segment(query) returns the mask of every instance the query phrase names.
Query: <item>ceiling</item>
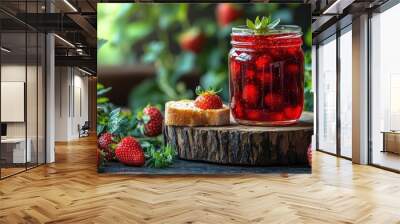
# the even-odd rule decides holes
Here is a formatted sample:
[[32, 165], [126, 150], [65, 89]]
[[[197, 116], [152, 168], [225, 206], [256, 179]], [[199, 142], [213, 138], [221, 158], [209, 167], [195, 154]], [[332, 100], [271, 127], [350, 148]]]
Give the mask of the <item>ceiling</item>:
[[[47, 6], [45, 0], [0, 0], [0, 15], [2, 34], [2, 44], [13, 51], [6, 55], [9, 58], [22, 59], [27, 54], [29, 59], [31, 54], [35, 56], [36, 47], [28, 43], [25, 51], [25, 31], [37, 33], [50, 32], [57, 34], [55, 42], [56, 65], [61, 65], [78, 66], [96, 74], [97, 42], [96, 38], [97, 36], [96, 0], [47, 0]], [[28, 41], [32, 38], [28, 33], [27, 37]]]

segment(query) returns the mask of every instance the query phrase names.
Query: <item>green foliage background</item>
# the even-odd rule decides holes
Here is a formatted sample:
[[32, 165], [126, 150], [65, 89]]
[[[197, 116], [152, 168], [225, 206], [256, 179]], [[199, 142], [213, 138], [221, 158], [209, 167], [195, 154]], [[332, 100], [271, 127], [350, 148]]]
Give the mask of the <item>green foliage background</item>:
[[[300, 4], [235, 4], [244, 11], [241, 17], [228, 26], [220, 27], [216, 21], [215, 10], [216, 4], [187, 4], [183, 3], [175, 4], [164, 4], [110, 3], [98, 4], [98, 59], [99, 69], [103, 66], [120, 66], [143, 63], [155, 66], [156, 77], [145, 80], [129, 93], [129, 100], [128, 104], [132, 111], [136, 111], [149, 103], [163, 105], [166, 101], [193, 97], [194, 90], [188, 89], [183, 81], [182, 77], [194, 71], [201, 76], [199, 78], [201, 86], [223, 88], [222, 96], [225, 101], [229, 102], [228, 91], [228, 76], [227, 57], [230, 47], [230, 34], [232, 26], [245, 24], [245, 18], [253, 19], [257, 16], [272, 15], [273, 18], [281, 18], [281, 24], [296, 24], [302, 26], [304, 34], [305, 72], [305, 110], [312, 111], [313, 105], [313, 98], [311, 90], [311, 18], [310, 11], [307, 6]], [[197, 54], [181, 50], [178, 43], [179, 35], [192, 28], [200, 29], [206, 35], [206, 43], [201, 52]]]

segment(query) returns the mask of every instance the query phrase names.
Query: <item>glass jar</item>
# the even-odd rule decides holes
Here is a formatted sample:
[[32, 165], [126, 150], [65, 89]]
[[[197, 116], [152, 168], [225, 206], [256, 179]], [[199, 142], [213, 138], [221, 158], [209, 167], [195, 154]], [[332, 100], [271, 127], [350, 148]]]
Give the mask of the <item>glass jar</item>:
[[302, 113], [304, 101], [304, 55], [302, 49], [302, 35], [301, 28], [297, 26], [292, 26], [280, 25], [264, 34], [257, 34], [252, 30], [244, 26], [235, 27], [232, 29], [231, 40], [232, 48], [229, 53], [230, 98], [231, 111], [236, 121], [241, 124], [252, 125], [259, 125], [272, 126], [293, 124], [298, 121]]

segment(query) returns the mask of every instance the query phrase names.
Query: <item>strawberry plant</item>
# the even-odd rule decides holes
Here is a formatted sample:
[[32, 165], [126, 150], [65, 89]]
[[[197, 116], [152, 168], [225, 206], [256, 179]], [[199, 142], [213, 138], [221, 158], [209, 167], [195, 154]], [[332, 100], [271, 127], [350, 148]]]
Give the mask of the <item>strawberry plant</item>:
[[133, 113], [129, 110], [124, 110], [112, 104], [106, 96], [106, 93], [110, 92], [112, 88], [105, 88], [100, 82], [97, 86], [98, 103], [97, 108], [97, 126], [98, 144], [100, 151], [98, 156], [99, 162], [98, 161], [99, 170], [103, 170], [104, 166], [106, 165], [106, 161], [110, 161], [116, 158], [125, 165], [140, 166], [145, 165], [149, 167], [160, 168], [164, 168], [168, 167], [172, 164], [176, 154], [175, 149], [169, 145], [164, 146], [162, 135], [163, 115], [157, 107], [149, 105], [144, 108]]

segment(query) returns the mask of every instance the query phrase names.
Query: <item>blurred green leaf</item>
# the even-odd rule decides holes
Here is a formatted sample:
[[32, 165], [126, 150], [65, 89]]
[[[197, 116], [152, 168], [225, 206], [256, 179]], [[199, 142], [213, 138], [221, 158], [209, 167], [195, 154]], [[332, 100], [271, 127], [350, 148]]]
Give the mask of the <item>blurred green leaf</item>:
[[125, 28], [126, 30], [125, 31], [127, 35], [125, 38], [129, 38], [127, 40], [132, 42], [132, 43], [145, 37], [152, 32], [153, 27], [149, 24], [145, 22], [134, 22], [136, 23], [131, 23]]
[[175, 65], [174, 64], [175, 71], [174, 75], [171, 78], [171, 82], [174, 83], [178, 81], [182, 76], [182, 75], [186, 74], [190, 72], [194, 69], [195, 57], [195, 56], [193, 53], [189, 52], [185, 52], [181, 54], [180, 54], [177, 59]]
[[159, 59], [160, 54], [161, 54], [165, 47], [165, 45], [163, 42], [159, 41], [152, 41], [154, 42], [150, 42], [146, 47], [145, 45], [144, 53], [142, 59], [143, 62], [146, 63], [151, 63], [158, 59]]
[[110, 91], [111, 91], [112, 87], [107, 87], [109, 88], [102, 88], [97, 90], [97, 96], [101, 96], [105, 94]]
[[100, 49], [106, 42], [107, 44], [107, 40], [103, 39], [99, 38], [101, 39], [98, 39], [97, 44], [97, 48]]

